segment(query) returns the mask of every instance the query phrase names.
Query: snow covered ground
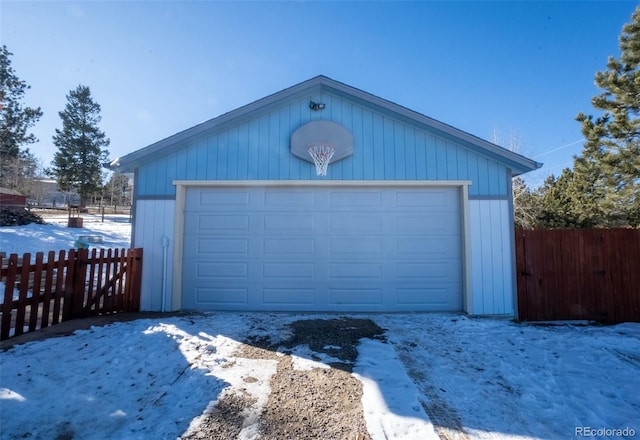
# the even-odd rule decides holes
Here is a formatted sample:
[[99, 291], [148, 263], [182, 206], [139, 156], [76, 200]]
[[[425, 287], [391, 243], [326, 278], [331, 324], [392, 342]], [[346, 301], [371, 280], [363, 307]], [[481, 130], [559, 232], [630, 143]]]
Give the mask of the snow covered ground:
[[[482, 439], [562, 439], [578, 437], [613, 438], [640, 436], [640, 324], [622, 324], [614, 326], [561, 325], [535, 326], [500, 320], [471, 318], [453, 314], [338, 315], [371, 319], [386, 330], [386, 341], [362, 339], [353, 374], [363, 382], [362, 402], [368, 429], [373, 439], [435, 439], [442, 430], [464, 431], [457, 438]], [[245, 425], [240, 438], [254, 438], [261, 408], [270, 394], [269, 379], [275, 372], [276, 361], [235, 357], [235, 348], [249, 336], [267, 336], [273, 341], [285, 341], [290, 322], [303, 319], [333, 318], [337, 315], [214, 313], [199, 315], [140, 320], [78, 331], [72, 336], [25, 344], [0, 354], [0, 438], [155, 439], [173, 439], [196, 428], [203, 413], [210, 410], [221, 393], [248, 393], [258, 400], [252, 411], [244, 413]], [[41, 243], [64, 248], [82, 232], [54, 225], [45, 227], [0, 228], [1, 249], [20, 252], [42, 250]], [[304, 346], [295, 350], [297, 368], [327, 368], [331, 359]], [[127, 231], [116, 221], [109, 226], [88, 221], [86, 234], [102, 233], [126, 247], [128, 243]]]
[[[445, 314], [403, 314], [399, 315], [356, 315], [370, 318], [386, 330], [387, 342], [363, 339], [354, 373], [364, 384], [363, 406], [368, 429], [374, 439], [438, 439], [424, 407], [443, 408], [458, 419], [469, 439], [573, 439], [576, 428], [606, 429], [633, 429], [640, 436], [640, 395], [638, 391], [640, 368], [640, 324], [625, 324], [608, 327], [562, 325], [541, 327]], [[269, 396], [269, 379], [276, 369], [276, 361], [233, 357], [234, 348], [249, 335], [268, 335], [273, 341], [284, 340], [287, 324], [298, 319], [323, 318], [317, 315], [216, 313], [205, 315], [141, 320], [78, 331], [73, 336], [22, 345], [0, 354], [0, 438], [52, 438], [117, 439], [175, 438], [197, 426], [200, 416], [221, 393], [248, 393], [264, 404]], [[298, 368], [323, 367], [331, 360], [311, 361], [309, 347], [300, 347]], [[240, 438], [254, 438], [260, 405], [255, 405], [253, 414], [244, 414], [247, 423]], [[259, 380], [244, 381], [248, 376]]]
[[83, 228], [67, 228], [68, 217], [66, 213], [52, 211], [56, 214], [49, 214], [45, 217], [46, 225], [33, 224], [22, 226], [6, 226], [0, 227], [0, 251], [9, 256], [12, 252], [21, 255], [26, 252], [35, 253], [51, 251], [68, 250], [75, 247], [80, 236], [84, 235], [99, 236], [104, 243], [99, 244], [91, 244], [92, 247], [101, 248], [126, 248], [130, 247], [131, 227], [128, 215], [106, 215], [103, 223], [100, 215], [83, 214]]

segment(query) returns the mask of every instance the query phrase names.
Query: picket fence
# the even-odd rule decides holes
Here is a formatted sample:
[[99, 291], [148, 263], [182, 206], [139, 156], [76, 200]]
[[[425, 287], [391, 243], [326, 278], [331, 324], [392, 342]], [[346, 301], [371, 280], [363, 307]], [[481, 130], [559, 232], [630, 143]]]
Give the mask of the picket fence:
[[142, 249], [81, 249], [57, 252], [51, 250], [46, 257], [43, 252], [36, 253], [33, 264], [29, 252], [20, 257], [16, 254], [11, 254], [8, 258], [0, 256], [0, 288], [5, 287], [0, 306], [0, 341], [68, 320], [97, 315], [139, 311], [142, 264]]

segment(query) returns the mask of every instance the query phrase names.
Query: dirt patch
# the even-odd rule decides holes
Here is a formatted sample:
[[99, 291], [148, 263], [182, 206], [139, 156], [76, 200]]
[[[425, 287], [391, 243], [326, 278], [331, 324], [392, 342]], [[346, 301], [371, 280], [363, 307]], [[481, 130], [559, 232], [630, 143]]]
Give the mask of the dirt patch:
[[276, 440], [285, 438], [296, 439], [369, 439], [370, 437], [366, 429], [361, 402], [362, 390], [361, 383], [350, 374], [340, 369], [317, 368], [309, 370], [294, 370], [290, 356], [286, 356], [278, 365], [277, 373], [271, 379], [271, 393], [260, 423], [260, 439]]
[[214, 406], [203, 415], [200, 425], [196, 431], [180, 437], [181, 440], [207, 439], [232, 439], [237, 438], [243, 427], [244, 422], [243, 411], [255, 403], [255, 399], [246, 394], [227, 394], [220, 398]]
[[290, 324], [292, 334], [287, 340], [275, 343], [266, 338], [249, 338], [246, 342], [253, 346], [273, 350], [281, 348], [289, 349], [301, 345], [308, 345], [311, 350], [318, 353], [323, 353], [341, 360], [343, 362], [333, 362], [328, 365], [351, 373], [358, 354], [357, 347], [361, 338], [385, 340], [384, 335], [384, 330], [368, 319], [345, 318], [299, 320]]
[[[277, 372], [271, 377], [269, 385], [271, 392], [260, 418], [258, 438], [262, 440], [303, 439], [369, 440], [370, 436], [367, 431], [361, 402], [363, 385], [351, 373], [358, 355], [357, 347], [361, 338], [383, 339], [384, 330], [368, 319], [340, 318], [327, 320], [322, 319], [300, 320], [290, 324], [290, 337], [284, 341], [273, 341], [265, 337], [249, 337], [233, 355], [244, 358], [278, 360]], [[242, 428], [242, 412], [255, 402], [241, 395], [224, 393], [212, 409], [208, 411], [197, 430], [181, 438], [186, 439], [213, 438], [236, 438]], [[332, 368], [295, 369], [293, 364], [291, 350], [298, 345], [308, 345], [313, 352], [326, 354], [340, 361], [331, 363]], [[246, 381], [258, 380], [247, 376]], [[312, 356], [313, 360], [320, 360], [319, 356]]]
[[366, 428], [361, 401], [362, 393], [362, 385], [351, 373], [358, 355], [357, 346], [362, 338], [383, 339], [384, 330], [368, 319], [341, 318], [328, 320], [316, 319], [295, 321], [290, 325], [292, 332], [291, 337], [285, 341], [272, 343], [266, 339], [247, 341], [264, 349], [279, 350], [285, 353], [290, 349], [299, 345], [308, 345], [313, 352], [324, 353], [342, 361], [330, 363], [333, 368], [316, 368], [308, 370], [295, 370], [290, 356], [283, 356], [278, 365], [277, 372], [270, 380], [271, 393], [261, 421], [260, 438], [271, 440], [286, 438], [303, 439], [353, 439], [362, 440], [370, 438]]

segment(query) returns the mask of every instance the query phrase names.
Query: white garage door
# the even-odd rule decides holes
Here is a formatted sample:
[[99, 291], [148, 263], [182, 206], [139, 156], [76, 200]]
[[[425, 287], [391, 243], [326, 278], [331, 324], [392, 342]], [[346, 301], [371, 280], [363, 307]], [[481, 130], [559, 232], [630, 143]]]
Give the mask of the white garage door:
[[341, 187], [320, 187], [189, 188], [186, 193], [184, 230], [182, 308], [206, 310], [302, 311], [462, 311], [462, 262], [460, 196], [457, 188]]

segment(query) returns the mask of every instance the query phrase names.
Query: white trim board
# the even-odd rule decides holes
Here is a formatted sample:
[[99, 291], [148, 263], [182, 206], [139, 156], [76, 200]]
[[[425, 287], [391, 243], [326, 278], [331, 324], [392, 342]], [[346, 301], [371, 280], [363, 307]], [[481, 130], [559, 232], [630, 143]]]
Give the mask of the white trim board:
[[468, 186], [473, 183], [469, 180], [365, 180], [360, 180], [356, 181], [352, 180], [175, 180], [171, 183], [177, 187], [249, 187], [253, 186], [268, 187], [304, 187], [327, 186], [350, 187], [373, 187], [377, 186], [392, 187], [457, 187]]

